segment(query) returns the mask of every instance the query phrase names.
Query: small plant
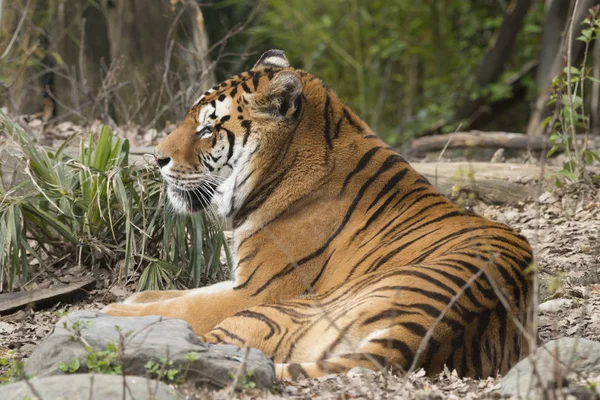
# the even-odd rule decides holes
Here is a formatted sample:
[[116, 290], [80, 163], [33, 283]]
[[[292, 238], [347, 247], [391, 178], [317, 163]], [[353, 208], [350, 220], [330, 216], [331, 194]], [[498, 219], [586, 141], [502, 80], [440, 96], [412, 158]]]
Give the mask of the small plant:
[[254, 389], [257, 387], [253, 377], [254, 373], [253, 369], [247, 373], [241, 376], [240, 377], [238, 381], [238, 386], [242, 389]]
[[88, 345], [84, 346], [87, 353], [86, 362], [86, 366], [90, 372], [114, 375], [119, 375], [123, 373], [123, 369], [117, 345], [114, 343], [109, 343], [104, 350], [98, 351]]
[[[557, 187], [562, 186], [562, 179], [567, 179], [572, 182], [590, 182], [585, 168], [595, 161], [600, 161], [600, 153], [587, 147], [586, 141], [578, 141], [576, 134], [579, 128], [589, 133], [590, 121], [585, 109], [585, 95], [586, 82], [593, 82], [600, 83], [599, 80], [589, 75], [589, 67], [587, 66], [588, 52], [593, 41], [597, 39], [600, 32], [600, 20], [599, 16], [600, 6], [595, 6], [589, 10], [589, 14], [582, 23], [584, 26], [577, 40], [584, 42], [585, 46], [583, 61], [578, 68], [568, 64], [559, 75], [553, 79], [552, 85], [553, 91], [549, 104], [555, 104], [555, 113], [544, 121], [545, 126], [551, 124], [549, 141], [552, 147], [545, 156], [549, 157], [560, 149], [566, 151], [567, 159], [563, 164], [562, 169], [557, 173], [556, 182]], [[600, 176], [595, 176], [593, 180], [599, 180]]]
[[184, 360], [189, 363], [196, 361], [200, 358], [199, 357], [198, 353], [194, 352], [189, 352], [183, 355], [184, 359]]
[[[87, 353], [85, 363], [88, 371], [96, 373], [114, 375], [118, 375], [123, 373], [123, 367], [117, 344], [110, 342], [104, 350], [97, 350], [87, 344], [84, 345]], [[74, 359], [69, 362], [60, 361], [58, 368], [65, 373], [76, 373], [81, 367], [79, 359]]]
[[78, 371], [80, 367], [80, 363], [78, 359], [74, 359], [70, 361], [72, 362], [67, 363], [63, 361], [59, 362], [59, 366], [58, 364], [59, 369], [65, 373], [74, 373]]
[[24, 369], [24, 364], [22, 360], [17, 358], [9, 359], [4, 358], [0, 358], [0, 370], [3, 370], [3, 372], [0, 376], [0, 385], [12, 383], [20, 380], [25, 378]]
[[175, 366], [173, 361], [166, 358], [167, 357], [162, 357], [158, 363], [153, 361], [149, 361], [145, 364], [145, 368], [147, 373], [151, 378], [160, 380], [169, 383], [174, 383], [178, 384], [183, 382], [183, 374], [181, 370]]
[[68, 326], [67, 321], [63, 322], [63, 328], [68, 331], [72, 333], [70, 337], [72, 341], [80, 341], [82, 338], [81, 331], [85, 328], [91, 327], [94, 325], [94, 321], [87, 321], [77, 320], [72, 323], [70, 327]]
[[67, 314], [68, 316], [68, 311], [65, 310], [61, 308], [53, 312], [52, 314], [60, 318], [65, 317]]
[[551, 277], [551, 278], [548, 284], [547, 291], [548, 295], [551, 296], [555, 295], [555, 293], [563, 288], [566, 276], [566, 273], [562, 272], [561, 272]]
[[245, 373], [240, 373], [236, 380], [236, 375], [230, 372], [230, 376], [234, 382], [236, 387], [243, 390], [251, 389], [255, 389], [257, 386], [254, 380], [254, 370], [250, 370]]
[[[189, 370], [190, 364], [199, 359], [198, 353], [194, 352], [190, 352], [183, 355], [184, 365], [175, 365], [174, 361], [170, 360], [166, 357], [162, 357], [158, 362], [152, 361], [148, 361], [145, 365], [146, 372], [151, 378], [160, 380], [169, 383], [179, 384], [183, 382]], [[179, 367], [184, 367], [183, 370]]]

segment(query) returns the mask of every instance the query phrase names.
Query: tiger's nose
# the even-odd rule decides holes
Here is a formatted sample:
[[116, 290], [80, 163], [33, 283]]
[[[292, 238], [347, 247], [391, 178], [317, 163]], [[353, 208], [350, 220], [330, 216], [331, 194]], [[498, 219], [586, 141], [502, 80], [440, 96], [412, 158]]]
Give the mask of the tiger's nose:
[[171, 158], [162, 153], [158, 151], [156, 152], [155, 153], [155, 158], [156, 162], [160, 169], [164, 167], [170, 162]]

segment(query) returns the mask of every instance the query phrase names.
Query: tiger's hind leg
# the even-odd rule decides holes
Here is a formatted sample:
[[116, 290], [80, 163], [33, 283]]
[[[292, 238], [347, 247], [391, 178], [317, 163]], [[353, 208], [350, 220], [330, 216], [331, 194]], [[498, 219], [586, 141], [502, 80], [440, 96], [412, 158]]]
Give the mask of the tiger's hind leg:
[[[260, 349], [276, 363], [276, 370], [278, 378], [316, 377], [331, 373], [341, 373], [358, 366], [376, 370], [383, 370], [390, 367], [398, 371], [425, 366], [433, 372], [444, 356], [449, 354], [452, 346], [448, 343], [440, 343], [434, 339], [428, 341], [429, 345], [424, 347], [417, 362], [412, 365], [425, 332], [410, 321], [411, 315], [397, 315], [395, 326], [379, 329], [365, 326], [364, 309], [360, 306], [350, 309], [339, 309], [335, 307], [324, 310], [305, 300], [269, 306], [260, 306], [245, 310], [226, 320], [200, 338], [208, 343], [225, 343], [245, 347], [254, 347]], [[376, 309], [382, 310], [385, 304], [374, 304]]]
[[400, 317], [395, 327], [373, 331], [359, 344], [355, 351], [335, 355], [312, 362], [284, 363], [275, 364], [278, 378], [297, 379], [300, 375], [309, 378], [321, 376], [332, 373], [345, 373], [355, 367], [362, 367], [374, 370], [390, 370], [400, 373], [424, 368], [429, 376], [438, 373], [446, 366], [451, 370], [456, 370], [460, 376], [469, 376], [475, 378], [494, 376], [499, 373], [504, 374], [518, 361], [526, 344], [526, 340], [515, 324], [509, 318], [500, 304], [496, 310], [481, 314], [471, 320], [460, 330], [452, 330], [440, 324], [428, 335], [424, 328], [418, 328], [417, 324], [405, 321]]
[[387, 354], [382, 354], [380, 346], [368, 342], [367, 344], [358, 348], [356, 352], [341, 355], [313, 362], [291, 363], [282, 363], [276, 364], [276, 376], [280, 379], [297, 379], [302, 376], [309, 378], [317, 377], [334, 373], [344, 373], [355, 367], [361, 367], [373, 370], [385, 370], [391, 364]]
[[[312, 362], [290, 363], [281, 363], [276, 365], [276, 373], [279, 378], [295, 379], [300, 376], [311, 377], [317, 377], [333, 373], [344, 373], [355, 367], [362, 367], [377, 371], [381, 371], [391, 369], [396, 372], [405, 372], [412, 368], [417, 369], [425, 365], [431, 370], [433, 359], [449, 351], [449, 347], [445, 344], [440, 344], [433, 339], [429, 341], [419, 350], [425, 332], [415, 331], [413, 324], [402, 322], [392, 328], [382, 329], [374, 331], [361, 341], [354, 351], [335, 355]], [[418, 353], [417, 361], [414, 360]]]

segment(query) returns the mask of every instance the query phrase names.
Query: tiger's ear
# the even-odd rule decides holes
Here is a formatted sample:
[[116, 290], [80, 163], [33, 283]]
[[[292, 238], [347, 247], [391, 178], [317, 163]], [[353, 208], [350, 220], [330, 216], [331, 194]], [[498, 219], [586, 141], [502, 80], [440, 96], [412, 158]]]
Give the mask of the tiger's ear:
[[290, 67], [289, 61], [282, 50], [274, 49], [273, 50], [269, 50], [264, 53], [263, 54], [256, 63], [253, 68], [253, 70], [270, 67], [271, 68], [283, 68]]
[[293, 115], [298, 110], [301, 105], [301, 97], [303, 89], [303, 83], [296, 73], [292, 71], [286, 70], [277, 73], [269, 83], [267, 83], [263, 90], [250, 96], [249, 101], [252, 110], [263, 117], [281, 118]]

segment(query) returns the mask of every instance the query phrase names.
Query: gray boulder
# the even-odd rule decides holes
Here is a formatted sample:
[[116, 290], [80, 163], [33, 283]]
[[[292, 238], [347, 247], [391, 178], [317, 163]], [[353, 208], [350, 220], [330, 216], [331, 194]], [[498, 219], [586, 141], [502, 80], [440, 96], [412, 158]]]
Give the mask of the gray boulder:
[[552, 390], [566, 382], [560, 382], [569, 372], [584, 372], [589, 373], [600, 372], [600, 342], [585, 339], [569, 338], [561, 338], [547, 343], [537, 349], [535, 353], [522, 360], [516, 365], [502, 378], [500, 391], [503, 395], [520, 397], [525, 399], [542, 398], [545, 390]]
[[562, 309], [566, 309], [571, 307], [574, 301], [570, 299], [558, 298], [560, 299], [555, 299], [547, 301], [538, 305], [538, 312], [543, 314], [550, 313], [556, 313]]
[[[209, 388], [216, 389], [227, 386], [238, 373], [243, 379], [238, 379], [248, 385], [251, 381], [259, 388], [271, 388], [275, 379], [274, 364], [258, 349], [241, 349], [235, 346], [206, 344], [200, 341], [189, 324], [182, 320], [154, 316], [138, 317], [114, 317], [94, 311], [80, 311], [68, 315], [60, 320], [47, 338], [37, 346], [25, 363], [25, 373], [29, 376], [41, 377], [65, 373], [59, 367], [61, 362], [73, 365], [75, 358], [80, 366], [73, 372], [82, 373], [87, 372], [87, 359], [90, 354], [85, 345], [90, 346], [96, 354], [112, 347], [112, 355], [118, 354], [118, 363], [126, 374], [142, 376], [149, 375], [153, 378], [169, 370], [179, 371], [172, 376], [171, 381], [184, 379]], [[154, 364], [154, 374], [148, 364]], [[107, 357], [99, 356], [97, 362]]]
[[21, 400], [25, 399], [56, 400], [141, 400], [159, 399], [164, 400], [183, 400], [183, 396], [175, 390], [164, 383], [136, 376], [128, 376], [89, 374], [77, 374], [70, 376], [52, 376], [18, 382], [0, 387], [0, 399], [5, 400]]

